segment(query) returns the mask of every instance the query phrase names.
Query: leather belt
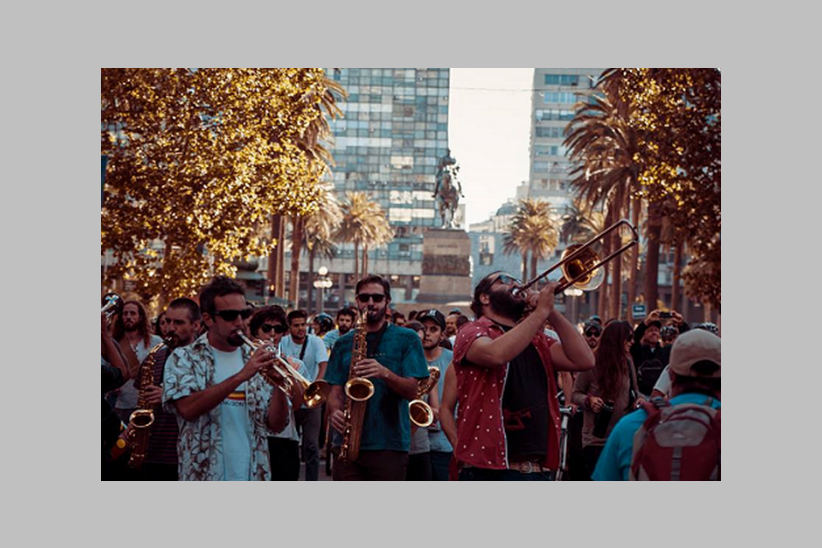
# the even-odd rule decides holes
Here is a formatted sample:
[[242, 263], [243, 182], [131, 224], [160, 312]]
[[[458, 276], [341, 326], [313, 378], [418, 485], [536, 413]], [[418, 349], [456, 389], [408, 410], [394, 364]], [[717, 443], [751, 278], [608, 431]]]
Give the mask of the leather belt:
[[536, 462], [527, 461], [525, 462], [509, 462], [508, 468], [525, 474], [536, 473], [549, 472], [549, 470], [543, 468], [542, 463]]

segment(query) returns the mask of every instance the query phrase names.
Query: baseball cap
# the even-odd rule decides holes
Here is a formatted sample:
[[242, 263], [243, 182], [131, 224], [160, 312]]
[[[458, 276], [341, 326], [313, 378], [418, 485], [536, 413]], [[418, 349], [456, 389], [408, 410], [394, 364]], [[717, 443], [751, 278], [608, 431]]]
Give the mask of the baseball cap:
[[417, 315], [416, 320], [422, 322], [427, 319], [433, 320], [444, 330], [446, 327], [445, 317], [439, 310], [435, 309], [431, 309], [427, 310], [424, 310]]
[[601, 336], [603, 329], [600, 323], [589, 321], [585, 322], [583, 329], [583, 333], [587, 335], [590, 330], [596, 331], [596, 336]]
[[677, 375], [684, 376], [698, 376], [690, 369], [694, 364], [701, 361], [711, 361], [720, 367], [710, 376], [716, 378], [721, 377], [721, 338], [708, 331], [699, 329], [693, 329], [678, 337], [672, 346], [669, 365], [670, 369]]

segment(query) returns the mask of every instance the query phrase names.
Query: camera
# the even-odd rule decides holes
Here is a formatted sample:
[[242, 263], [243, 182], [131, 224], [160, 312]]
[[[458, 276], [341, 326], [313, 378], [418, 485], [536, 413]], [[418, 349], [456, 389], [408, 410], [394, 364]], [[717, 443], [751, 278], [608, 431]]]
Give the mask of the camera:
[[662, 319], [668, 319], [672, 318], [672, 313], [670, 312], [660, 312], [659, 317]]

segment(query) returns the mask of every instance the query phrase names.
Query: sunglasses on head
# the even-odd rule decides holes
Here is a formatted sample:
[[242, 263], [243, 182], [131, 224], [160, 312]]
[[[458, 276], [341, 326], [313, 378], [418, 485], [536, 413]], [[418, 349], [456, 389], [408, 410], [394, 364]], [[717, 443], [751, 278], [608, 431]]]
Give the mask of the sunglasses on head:
[[237, 319], [238, 316], [241, 316], [244, 320], [249, 318], [253, 311], [249, 308], [244, 308], [246, 309], [238, 310], [230, 309], [215, 311], [215, 315], [219, 317], [228, 322], [231, 322]]
[[288, 329], [285, 325], [279, 324], [274, 325], [268, 324], [263, 324], [260, 328], [262, 332], [267, 333], [273, 330], [277, 334], [281, 334], [285, 333]]
[[386, 296], [385, 294], [357, 294], [357, 300], [362, 303], [366, 303], [370, 300], [373, 300], [374, 303], [382, 303]]

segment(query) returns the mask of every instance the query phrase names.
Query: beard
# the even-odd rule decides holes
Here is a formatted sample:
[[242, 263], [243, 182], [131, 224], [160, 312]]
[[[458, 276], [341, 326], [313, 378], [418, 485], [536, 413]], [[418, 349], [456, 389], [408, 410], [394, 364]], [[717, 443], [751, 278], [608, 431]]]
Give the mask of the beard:
[[344, 335], [349, 332], [352, 328], [352, 326], [339, 326], [338, 329], [340, 335]]
[[489, 293], [489, 301], [491, 309], [496, 313], [513, 320], [519, 320], [522, 316], [525, 310], [526, 305], [526, 301], [513, 295], [509, 290], [497, 290]]
[[243, 341], [236, 332], [233, 332], [226, 338], [226, 342], [231, 346], [238, 347], [242, 346]]
[[386, 308], [384, 307], [377, 309], [373, 309], [366, 307], [363, 314], [363, 310], [361, 313], [365, 318], [367, 324], [372, 324], [372, 325], [381, 323], [385, 317], [386, 313]]

